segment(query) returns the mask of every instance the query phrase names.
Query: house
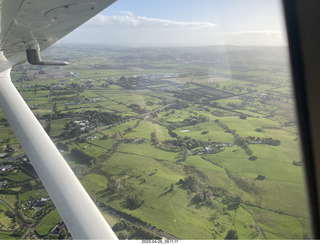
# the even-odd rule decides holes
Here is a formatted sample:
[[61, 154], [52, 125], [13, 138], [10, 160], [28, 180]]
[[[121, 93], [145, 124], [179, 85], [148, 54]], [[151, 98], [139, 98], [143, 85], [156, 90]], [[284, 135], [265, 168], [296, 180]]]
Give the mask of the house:
[[66, 229], [66, 226], [62, 220], [58, 225], [57, 224], [53, 231], [54, 234], [58, 234], [62, 232], [62, 231]]
[[50, 197], [42, 197], [41, 200], [43, 202], [45, 202], [51, 200]]
[[7, 165], [5, 166], [1, 168], [0, 167], [0, 171], [4, 172], [12, 169], [13, 166], [11, 165]]
[[1, 188], [7, 184], [7, 180], [3, 180], [5, 181], [0, 181], [0, 188]]
[[8, 156], [8, 154], [6, 153], [1, 153], [0, 156], [0, 158], [4, 158]]

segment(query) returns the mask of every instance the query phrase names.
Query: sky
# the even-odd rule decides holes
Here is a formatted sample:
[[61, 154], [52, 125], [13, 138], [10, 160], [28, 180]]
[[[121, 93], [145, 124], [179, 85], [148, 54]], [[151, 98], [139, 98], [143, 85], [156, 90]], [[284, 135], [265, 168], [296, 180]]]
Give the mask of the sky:
[[196, 46], [219, 45], [239, 45], [282, 46], [287, 45], [282, 9], [281, 0], [118, 0], [96, 16], [61, 40], [62, 43], [77, 43], [100, 44], [150, 46]]

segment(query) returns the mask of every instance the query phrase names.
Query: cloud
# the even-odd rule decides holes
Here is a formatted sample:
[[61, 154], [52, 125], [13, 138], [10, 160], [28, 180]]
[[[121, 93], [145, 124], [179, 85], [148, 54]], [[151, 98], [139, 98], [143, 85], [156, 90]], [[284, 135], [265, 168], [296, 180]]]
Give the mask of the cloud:
[[135, 16], [132, 12], [128, 11], [121, 11], [122, 15], [107, 16], [105, 15], [99, 14], [86, 23], [86, 26], [101, 26], [120, 27], [125, 28], [123, 27], [136, 28], [140, 27], [145, 28], [198, 28], [215, 27], [216, 24], [209, 22], [203, 22], [191, 21], [193, 22], [169, 20], [158, 18], [152, 18], [141, 16]]
[[124, 14], [122, 15], [134, 16], [134, 13], [130, 11], [121, 11], [118, 13]]
[[69, 39], [74, 42], [108, 44], [122, 43], [124, 44], [164, 46], [221, 45], [255, 45], [278, 46], [288, 45], [285, 31], [265, 30], [233, 31], [224, 31], [223, 27], [210, 22], [190, 21], [179, 21], [160, 18], [153, 18], [138, 16], [129, 11], [122, 11], [116, 15], [108, 16], [100, 14], [93, 18], [71, 35]]

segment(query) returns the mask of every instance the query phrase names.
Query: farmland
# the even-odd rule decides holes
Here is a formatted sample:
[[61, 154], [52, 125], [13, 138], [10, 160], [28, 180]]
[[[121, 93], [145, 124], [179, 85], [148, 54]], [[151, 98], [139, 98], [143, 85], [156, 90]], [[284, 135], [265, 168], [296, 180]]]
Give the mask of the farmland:
[[[239, 47], [231, 46], [222, 52], [220, 47], [164, 48], [135, 48], [111, 46], [63, 46], [50, 48], [42, 55], [62, 59], [67, 58], [71, 65], [64, 67], [40, 67], [23, 64], [15, 67], [12, 77], [17, 88], [84, 186], [113, 228], [120, 239], [160, 239], [163, 232], [177, 239], [225, 239], [228, 233], [234, 233], [238, 239], [311, 239], [302, 159], [286, 52], [285, 48], [271, 47]], [[63, 225], [51, 201], [43, 197], [48, 196], [1, 112], [0, 117], [0, 139], [1, 153], [7, 153], [7, 158], [1, 159], [1, 167], [12, 165], [10, 169], [0, 175], [0, 182], [7, 181], [0, 189], [3, 201], [12, 207], [10, 214], [7, 205], [0, 203], [0, 221], [5, 231], [0, 239], [70, 239], [64, 228], [60, 233], [52, 229]]]

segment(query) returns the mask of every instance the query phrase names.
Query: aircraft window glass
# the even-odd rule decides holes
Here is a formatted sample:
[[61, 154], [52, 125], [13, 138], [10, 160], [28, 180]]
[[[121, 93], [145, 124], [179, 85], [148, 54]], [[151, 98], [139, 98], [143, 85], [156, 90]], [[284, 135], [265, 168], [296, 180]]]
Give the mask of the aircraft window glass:
[[[204, 1], [142, 1], [135, 5], [130, 1], [119, 0], [83, 26], [43, 53], [43, 57], [69, 61], [70, 65], [63, 67], [32, 66], [25, 64], [16, 66], [12, 73], [12, 78], [24, 98], [50, 136], [120, 239], [240, 239], [310, 239], [311, 235], [302, 156], [291, 81], [287, 43], [280, 1]], [[15, 231], [17, 239], [27, 234], [32, 238], [69, 238], [64, 225], [60, 222], [57, 229], [51, 230], [61, 220], [45, 191], [20, 147], [1, 113], [1, 142], [3, 159], [1, 163], [0, 186], [3, 196], [0, 202], [0, 237], [11, 238], [3, 229]], [[12, 207], [23, 221], [11, 216], [7, 211]], [[40, 223], [33, 234], [26, 225]]]

